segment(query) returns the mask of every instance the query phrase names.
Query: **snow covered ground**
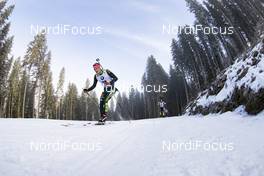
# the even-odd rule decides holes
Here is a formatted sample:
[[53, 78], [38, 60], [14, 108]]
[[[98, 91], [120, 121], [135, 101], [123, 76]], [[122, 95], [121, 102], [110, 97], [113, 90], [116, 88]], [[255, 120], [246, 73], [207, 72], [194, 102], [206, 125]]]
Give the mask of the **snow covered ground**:
[[[252, 64], [253, 60], [252, 60], [254, 52], [258, 51], [259, 54], [260, 52], [260, 51], [264, 44], [263, 43], [259, 43], [249, 52], [247, 54], [248, 57], [243, 60], [242, 58], [238, 58], [235, 63], [228, 68], [226, 70], [224, 74], [227, 76], [227, 81], [226, 79], [225, 85], [217, 95], [208, 95], [208, 92], [197, 99], [197, 105], [200, 105], [204, 107], [208, 107], [212, 103], [224, 101], [226, 99], [230, 99], [236, 87], [240, 89], [243, 86], [252, 90], [256, 93], [262, 88], [264, 88], [264, 55], [260, 53], [257, 58], [260, 61], [255, 65]], [[242, 78], [238, 79], [238, 78], [243, 71], [248, 70], [244, 73], [246, 73]]]
[[[83, 126], [86, 122], [72, 121], [41, 120], [35, 119], [0, 119], [0, 175], [3, 176], [60, 176], [136, 176], [210, 176], [262, 176], [264, 172], [264, 142], [263, 138], [264, 130], [264, 113], [261, 113], [257, 116], [249, 116], [233, 112], [228, 112], [221, 115], [197, 116], [186, 116], [170, 118], [133, 121], [113, 122], [104, 126], [97, 126], [90, 124]], [[68, 126], [61, 126], [66, 123]]]

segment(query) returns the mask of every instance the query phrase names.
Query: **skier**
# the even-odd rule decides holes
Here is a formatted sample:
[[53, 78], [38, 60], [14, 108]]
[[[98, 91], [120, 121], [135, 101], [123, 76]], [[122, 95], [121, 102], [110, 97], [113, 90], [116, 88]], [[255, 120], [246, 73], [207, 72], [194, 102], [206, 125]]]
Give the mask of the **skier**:
[[160, 109], [160, 117], [165, 117], [167, 113], [167, 111], [165, 107], [166, 103], [164, 101], [162, 97], [161, 97], [159, 102], [158, 102]]
[[87, 93], [92, 90], [96, 87], [98, 81], [103, 84], [104, 88], [104, 89], [100, 97], [100, 117], [99, 121], [100, 123], [104, 123], [106, 121], [107, 117], [108, 106], [108, 102], [118, 89], [114, 86], [115, 83], [118, 79], [111, 71], [107, 69], [103, 69], [103, 68], [99, 62], [97, 61], [98, 62], [93, 65], [94, 70], [96, 73], [94, 76], [94, 81], [92, 86], [87, 89], [83, 89], [84, 92]]

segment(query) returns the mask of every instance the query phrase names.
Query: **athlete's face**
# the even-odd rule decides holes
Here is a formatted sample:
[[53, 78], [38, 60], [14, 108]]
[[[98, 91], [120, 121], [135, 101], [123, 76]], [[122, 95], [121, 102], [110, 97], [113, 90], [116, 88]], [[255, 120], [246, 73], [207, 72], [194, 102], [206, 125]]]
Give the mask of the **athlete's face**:
[[101, 68], [99, 67], [94, 67], [94, 71], [98, 74], [101, 72]]

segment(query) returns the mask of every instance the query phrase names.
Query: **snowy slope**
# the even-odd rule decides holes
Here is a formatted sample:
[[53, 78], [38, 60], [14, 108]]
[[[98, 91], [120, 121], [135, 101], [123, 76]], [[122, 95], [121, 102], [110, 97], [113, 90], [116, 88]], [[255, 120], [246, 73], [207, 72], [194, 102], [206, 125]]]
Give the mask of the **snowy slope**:
[[[186, 116], [171, 118], [144, 120], [125, 122], [113, 122], [104, 126], [97, 126], [90, 124], [83, 126], [84, 122], [75, 121], [73, 122], [67, 121], [24, 119], [0, 119], [0, 176], [31, 176], [35, 175], [40, 176], [57, 176], [61, 175], [66, 176], [149, 176], [202, 176], [209, 175], [213, 176], [217, 175], [222, 176], [261, 176], [264, 172], [264, 141], [262, 135], [264, 132], [264, 113], [254, 116], [241, 115], [234, 112], [230, 112], [220, 115], [210, 115], [203, 118], [199, 116]], [[54, 147], [56, 143], [63, 146], [63, 142], [72, 147]], [[66, 127], [60, 124], [72, 124]], [[43, 146], [37, 150], [38, 144]], [[200, 147], [194, 147], [198, 142]], [[48, 144], [53, 147], [47, 148]], [[80, 144], [90, 144], [85, 146]], [[35, 144], [34, 148], [31, 144]]]
[[252, 114], [256, 114], [264, 109], [264, 39], [245, 54], [240, 57], [229, 67], [221, 74], [217, 78], [215, 82], [211, 86], [211, 87], [202, 92], [195, 101], [190, 104], [186, 112], [193, 114], [199, 113], [206, 114], [214, 112], [223, 112], [233, 110], [241, 105], [245, 106], [246, 111]]
[[[260, 55], [258, 64], [257, 64], [253, 66], [252, 65], [253, 60], [251, 59], [254, 52], [260, 50], [262, 46], [262, 43], [260, 43], [249, 53], [249, 57], [244, 60], [240, 59], [239, 59], [231, 66], [226, 70], [225, 75], [227, 75], [227, 79], [225, 83], [225, 85], [222, 89], [217, 95], [207, 96], [205, 95], [201, 97], [198, 101], [198, 105], [207, 106], [212, 103], [222, 101], [228, 98], [230, 98], [236, 87], [240, 89], [243, 85], [249, 88], [255, 92], [258, 92], [260, 88], [264, 88], [264, 55]], [[238, 79], [239, 75], [238, 73], [242, 73], [240, 72], [245, 69], [246, 67], [247, 71], [244, 76], [240, 79]]]

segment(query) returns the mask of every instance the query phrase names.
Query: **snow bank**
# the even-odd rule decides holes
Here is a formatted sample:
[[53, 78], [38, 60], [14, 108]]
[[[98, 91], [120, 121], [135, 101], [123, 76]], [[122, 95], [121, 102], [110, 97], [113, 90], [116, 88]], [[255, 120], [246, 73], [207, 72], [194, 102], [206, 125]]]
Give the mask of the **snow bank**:
[[[225, 175], [240, 176], [244, 175], [249, 176], [261, 176], [264, 172], [264, 142], [260, 136], [264, 131], [264, 113], [261, 113], [257, 116], [249, 116], [244, 114], [232, 112], [228, 112], [221, 115], [209, 115], [202, 118], [199, 116], [186, 116], [171, 118], [132, 121], [128, 122], [113, 122], [104, 126], [95, 126], [86, 122], [26, 119], [0, 119], [0, 175], [11, 176], [20, 176], [24, 175], [31, 176], [35, 175], [42, 176], [73, 176], [82, 176], [86, 175], [99, 176], [111, 175], [116, 176], [162, 176], [201, 176], [208, 175], [221, 176]], [[32, 148], [31, 143], [39, 144], [43, 147], [36, 148]], [[68, 147], [63, 148], [64, 142]], [[68, 127], [62, 126], [63, 123]], [[82, 143], [84, 147], [80, 147]]]
[[[247, 102], [240, 104], [241, 102], [232, 102], [236, 93], [238, 89], [243, 95], [247, 94], [247, 96], [254, 96], [264, 89], [264, 52], [263, 54], [264, 47], [264, 43], [262, 42], [258, 44], [250, 51], [244, 56], [242, 56], [236, 60], [234, 64], [227, 68], [223, 75], [219, 75], [219, 76], [214, 84], [217, 84], [201, 93], [191, 106], [188, 108], [187, 112], [195, 112], [197, 107], [200, 109], [204, 108], [208, 108], [206, 113], [210, 113], [210, 105], [214, 109], [216, 108], [220, 110], [225, 106], [229, 106], [231, 101], [233, 107], [231, 108], [236, 108], [241, 105], [245, 105]], [[223, 85], [220, 91], [216, 91], [216, 93], [210, 93], [210, 89], [215, 89], [219, 84]], [[222, 105], [222, 108], [218, 107]], [[219, 110], [211, 110], [213, 111], [217, 111]], [[262, 110], [264, 108], [264, 104], [263, 106]], [[224, 84], [221, 83], [224, 81]]]

